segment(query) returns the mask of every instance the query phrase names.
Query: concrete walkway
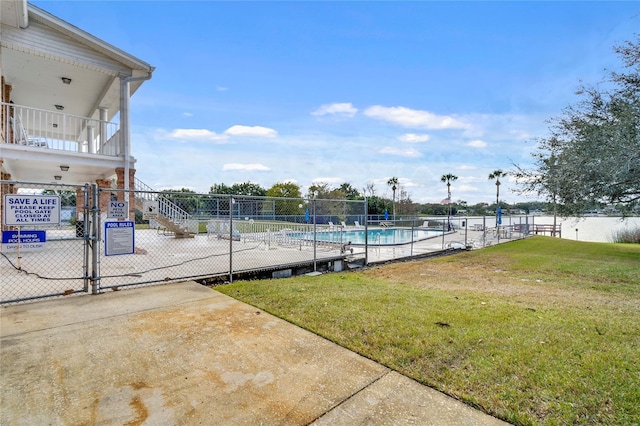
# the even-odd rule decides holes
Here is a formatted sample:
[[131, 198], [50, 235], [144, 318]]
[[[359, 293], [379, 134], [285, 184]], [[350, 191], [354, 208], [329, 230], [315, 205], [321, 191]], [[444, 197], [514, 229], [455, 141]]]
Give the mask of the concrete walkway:
[[0, 424], [5, 425], [273, 425], [494, 425], [506, 424], [311, 333], [248, 305], [193, 282], [152, 287], [6, 307], [0, 309]]

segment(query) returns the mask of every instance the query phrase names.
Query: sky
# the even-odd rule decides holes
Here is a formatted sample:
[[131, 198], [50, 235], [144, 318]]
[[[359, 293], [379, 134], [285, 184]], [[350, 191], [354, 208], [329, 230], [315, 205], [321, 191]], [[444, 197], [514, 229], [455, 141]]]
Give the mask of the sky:
[[[152, 77], [131, 98], [132, 153], [136, 159], [136, 177], [156, 190], [186, 188], [206, 194], [213, 184], [256, 183], [267, 189], [279, 182], [295, 182], [305, 195], [310, 184], [326, 183], [335, 188], [346, 182], [361, 191], [373, 183], [376, 195], [391, 198], [388, 180], [396, 176], [403, 191], [416, 203], [440, 203], [448, 194], [440, 176], [451, 173], [459, 177], [451, 186], [452, 198], [473, 204], [495, 200], [496, 183], [487, 179], [491, 172], [530, 164], [537, 139], [549, 135], [549, 121], [580, 99], [576, 94], [579, 84], [599, 84], [611, 70], [621, 70], [622, 64], [612, 49], [640, 32], [640, 1], [487, 2], [383, 1], [69, 1], [33, 0], [33, 4], [156, 67]], [[509, 176], [501, 181], [500, 199], [510, 203], [541, 199], [516, 193], [517, 186]]]

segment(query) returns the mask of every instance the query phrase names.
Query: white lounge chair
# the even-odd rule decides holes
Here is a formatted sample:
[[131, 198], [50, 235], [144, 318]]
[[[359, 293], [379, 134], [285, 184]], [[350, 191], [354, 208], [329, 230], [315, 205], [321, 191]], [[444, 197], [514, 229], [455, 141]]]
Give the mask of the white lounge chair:
[[22, 124], [21, 116], [17, 113], [14, 117], [10, 118], [11, 123], [13, 130], [14, 138], [14, 142], [18, 144], [37, 147], [48, 147], [47, 139], [41, 138], [37, 138], [29, 136]]
[[356, 228], [363, 228], [363, 226], [359, 224], [359, 222], [358, 221], [354, 221], [354, 224]]

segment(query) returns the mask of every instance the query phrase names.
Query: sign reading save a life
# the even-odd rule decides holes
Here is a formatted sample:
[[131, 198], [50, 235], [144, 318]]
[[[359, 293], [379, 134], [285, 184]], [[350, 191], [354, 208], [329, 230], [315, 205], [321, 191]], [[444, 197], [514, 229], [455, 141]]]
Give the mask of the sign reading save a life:
[[56, 195], [33, 195], [11, 194], [4, 194], [4, 213], [3, 221], [5, 225], [17, 225], [44, 224], [60, 224], [60, 196]]

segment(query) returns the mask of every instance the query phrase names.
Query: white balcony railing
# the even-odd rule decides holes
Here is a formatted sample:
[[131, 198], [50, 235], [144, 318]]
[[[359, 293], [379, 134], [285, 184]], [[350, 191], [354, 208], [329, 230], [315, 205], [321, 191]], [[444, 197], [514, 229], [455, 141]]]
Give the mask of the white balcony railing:
[[118, 123], [108, 122], [90, 118], [67, 114], [60, 112], [37, 109], [3, 102], [0, 106], [1, 115], [0, 126], [0, 142], [36, 147], [111, 156], [122, 156], [123, 152]]

